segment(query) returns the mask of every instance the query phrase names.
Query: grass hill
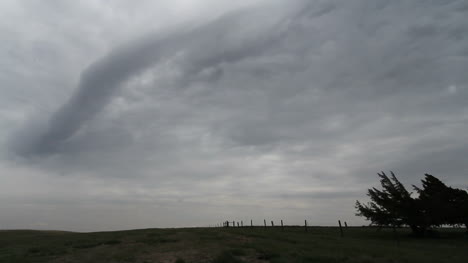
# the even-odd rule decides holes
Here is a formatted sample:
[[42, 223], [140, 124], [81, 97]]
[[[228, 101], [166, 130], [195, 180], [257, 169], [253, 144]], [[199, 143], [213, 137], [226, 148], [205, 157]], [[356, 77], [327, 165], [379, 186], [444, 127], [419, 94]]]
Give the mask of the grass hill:
[[347, 262], [352, 263], [389, 262], [464, 262], [468, 262], [468, 239], [463, 229], [442, 229], [437, 238], [418, 239], [409, 236], [409, 230], [399, 228], [397, 237], [391, 230], [359, 227], [345, 228], [344, 237], [340, 237], [340, 229], [332, 227], [310, 227], [306, 233], [303, 227], [285, 227], [283, 232], [280, 227], [265, 229], [261, 227], [245, 228], [198, 228], [176, 229], [149, 229], [109, 232], [81, 233], [54, 231], [10, 230], [0, 231], [0, 262], [63, 262], [135, 262], [139, 263], [160, 262], [174, 263], [205, 262], [221, 263], [260, 262]]

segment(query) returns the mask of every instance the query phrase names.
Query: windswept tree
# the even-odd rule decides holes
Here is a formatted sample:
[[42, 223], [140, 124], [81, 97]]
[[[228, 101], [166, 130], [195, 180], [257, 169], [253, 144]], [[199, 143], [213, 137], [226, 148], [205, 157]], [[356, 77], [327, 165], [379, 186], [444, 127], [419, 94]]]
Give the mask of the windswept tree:
[[429, 174], [425, 174], [425, 177], [422, 181], [422, 188], [413, 186], [415, 190], [419, 193], [419, 197], [420, 203], [426, 222], [431, 225], [441, 226], [442, 225], [464, 225], [468, 230], [468, 192], [463, 190], [450, 187], [444, 184], [444, 183], [434, 176]]
[[356, 201], [357, 216], [362, 216], [371, 221], [373, 225], [386, 226], [397, 226], [408, 225], [416, 235], [423, 235], [428, 226], [424, 220], [424, 215], [420, 209], [419, 200], [414, 199], [404, 186], [396, 177], [392, 171], [390, 177], [383, 172], [377, 174], [379, 175], [382, 188], [382, 190], [375, 188], [369, 189], [367, 194], [372, 201], [364, 205], [358, 201]]
[[450, 221], [449, 224], [463, 224], [467, 230], [468, 233], [468, 192], [464, 190], [460, 189], [452, 189], [451, 191], [452, 193], [451, 198], [452, 196], [453, 212], [451, 219], [454, 221]]
[[400, 226], [405, 225], [409, 226], [415, 235], [424, 235], [427, 229], [434, 226], [451, 225], [464, 225], [468, 230], [468, 192], [464, 190], [450, 187], [434, 176], [427, 173], [422, 181], [422, 188], [412, 185], [419, 195], [417, 198], [413, 198], [392, 172], [390, 177], [383, 172], [379, 173], [382, 190], [375, 188], [369, 189], [368, 192], [371, 202], [363, 204], [356, 200], [357, 215], [362, 216], [371, 221], [373, 225], [386, 226]]
[[421, 180], [422, 184], [422, 188], [413, 185], [413, 188], [419, 193], [419, 197], [421, 209], [425, 220], [427, 224], [438, 226], [445, 224], [449, 221], [448, 216], [449, 218], [453, 208], [449, 204], [449, 200], [451, 194], [448, 187], [441, 181], [437, 178], [429, 174], [425, 174], [425, 178]]

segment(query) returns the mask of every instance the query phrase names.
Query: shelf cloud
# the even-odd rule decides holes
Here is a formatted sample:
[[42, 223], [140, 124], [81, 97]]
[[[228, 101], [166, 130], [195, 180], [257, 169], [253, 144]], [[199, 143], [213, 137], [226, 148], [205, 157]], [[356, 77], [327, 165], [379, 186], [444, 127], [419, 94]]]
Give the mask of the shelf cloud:
[[365, 224], [354, 216], [354, 202], [365, 198], [366, 189], [378, 183], [376, 172], [392, 170], [405, 185], [418, 185], [423, 173], [431, 173], [453, 187], [467, 188], [465, 158], [468, 154], [468, 74], [467, 1], [296, 0], [292, 1], [241, 1], [211, 0], [141, 1], [137, 4], [125, 1], [53, 1], [45, 3], [7, 0], [0, 3], [0, 57], [0, 145], [0, 193], [0, 227], [16, 227], [82, 230], [99, 230], [144, 227], [186, 226], [237, 217], [253, 217], [254, 221], [290, 214], [288, 221], [300, 223], [306, 218], [319, 226], [343, 217], [349, 224]]

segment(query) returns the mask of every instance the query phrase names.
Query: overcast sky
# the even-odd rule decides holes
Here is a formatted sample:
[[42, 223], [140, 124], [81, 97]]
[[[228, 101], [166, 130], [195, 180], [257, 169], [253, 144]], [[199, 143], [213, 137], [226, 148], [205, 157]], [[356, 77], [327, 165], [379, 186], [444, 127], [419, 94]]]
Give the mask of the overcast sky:
[[405, 185], [418, 184], [424, 173], [431, 173], [449, 185], [466, 189], [468, 185], [468, 1], [300, 0], [244, 0], [76, 1], [2, 0], [0, 9], [0, 229], [24, 228], [87, 231], [159, 227], [204, 226], [228, 220], [260, 221], [284, 219], [288, 224], [301, 224], [305, 218], [312, 225], [335, 225], [338, 219], [357, 225], [368, 224], [355, 216], [354, 202], [367, 200], [366, 189], [378, 185], [377, 171], [394, 171]]

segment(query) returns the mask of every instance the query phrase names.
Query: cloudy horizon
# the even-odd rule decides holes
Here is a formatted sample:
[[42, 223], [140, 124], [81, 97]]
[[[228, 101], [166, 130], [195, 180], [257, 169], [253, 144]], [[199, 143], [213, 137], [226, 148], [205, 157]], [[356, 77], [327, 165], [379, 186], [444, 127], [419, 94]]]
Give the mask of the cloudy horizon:
[[355, 215], [354, 202], [367, 200], [366, 189], [379, 185], [377, 173], [393, 171], [410, 191], [412, 184], [419, 185], [424, 173], [432, 174], [451, 186], [467, 189], [468, 123], [468, 5], [465, 1], [275, 0], [240, 1], [214, 0], [140, 1], [136, 4], [125, 1], [6, 1], [0, 2], [0, 84], [0, 229], [56, 229], [78, 231], [99, 231], [120, 229], [207, 226], [227, 220], [262, 222], [266, 219], [300, 225], [306, 218], [311, 225], [335, 225], [339, 218], [351, 225], [369, 224]]

